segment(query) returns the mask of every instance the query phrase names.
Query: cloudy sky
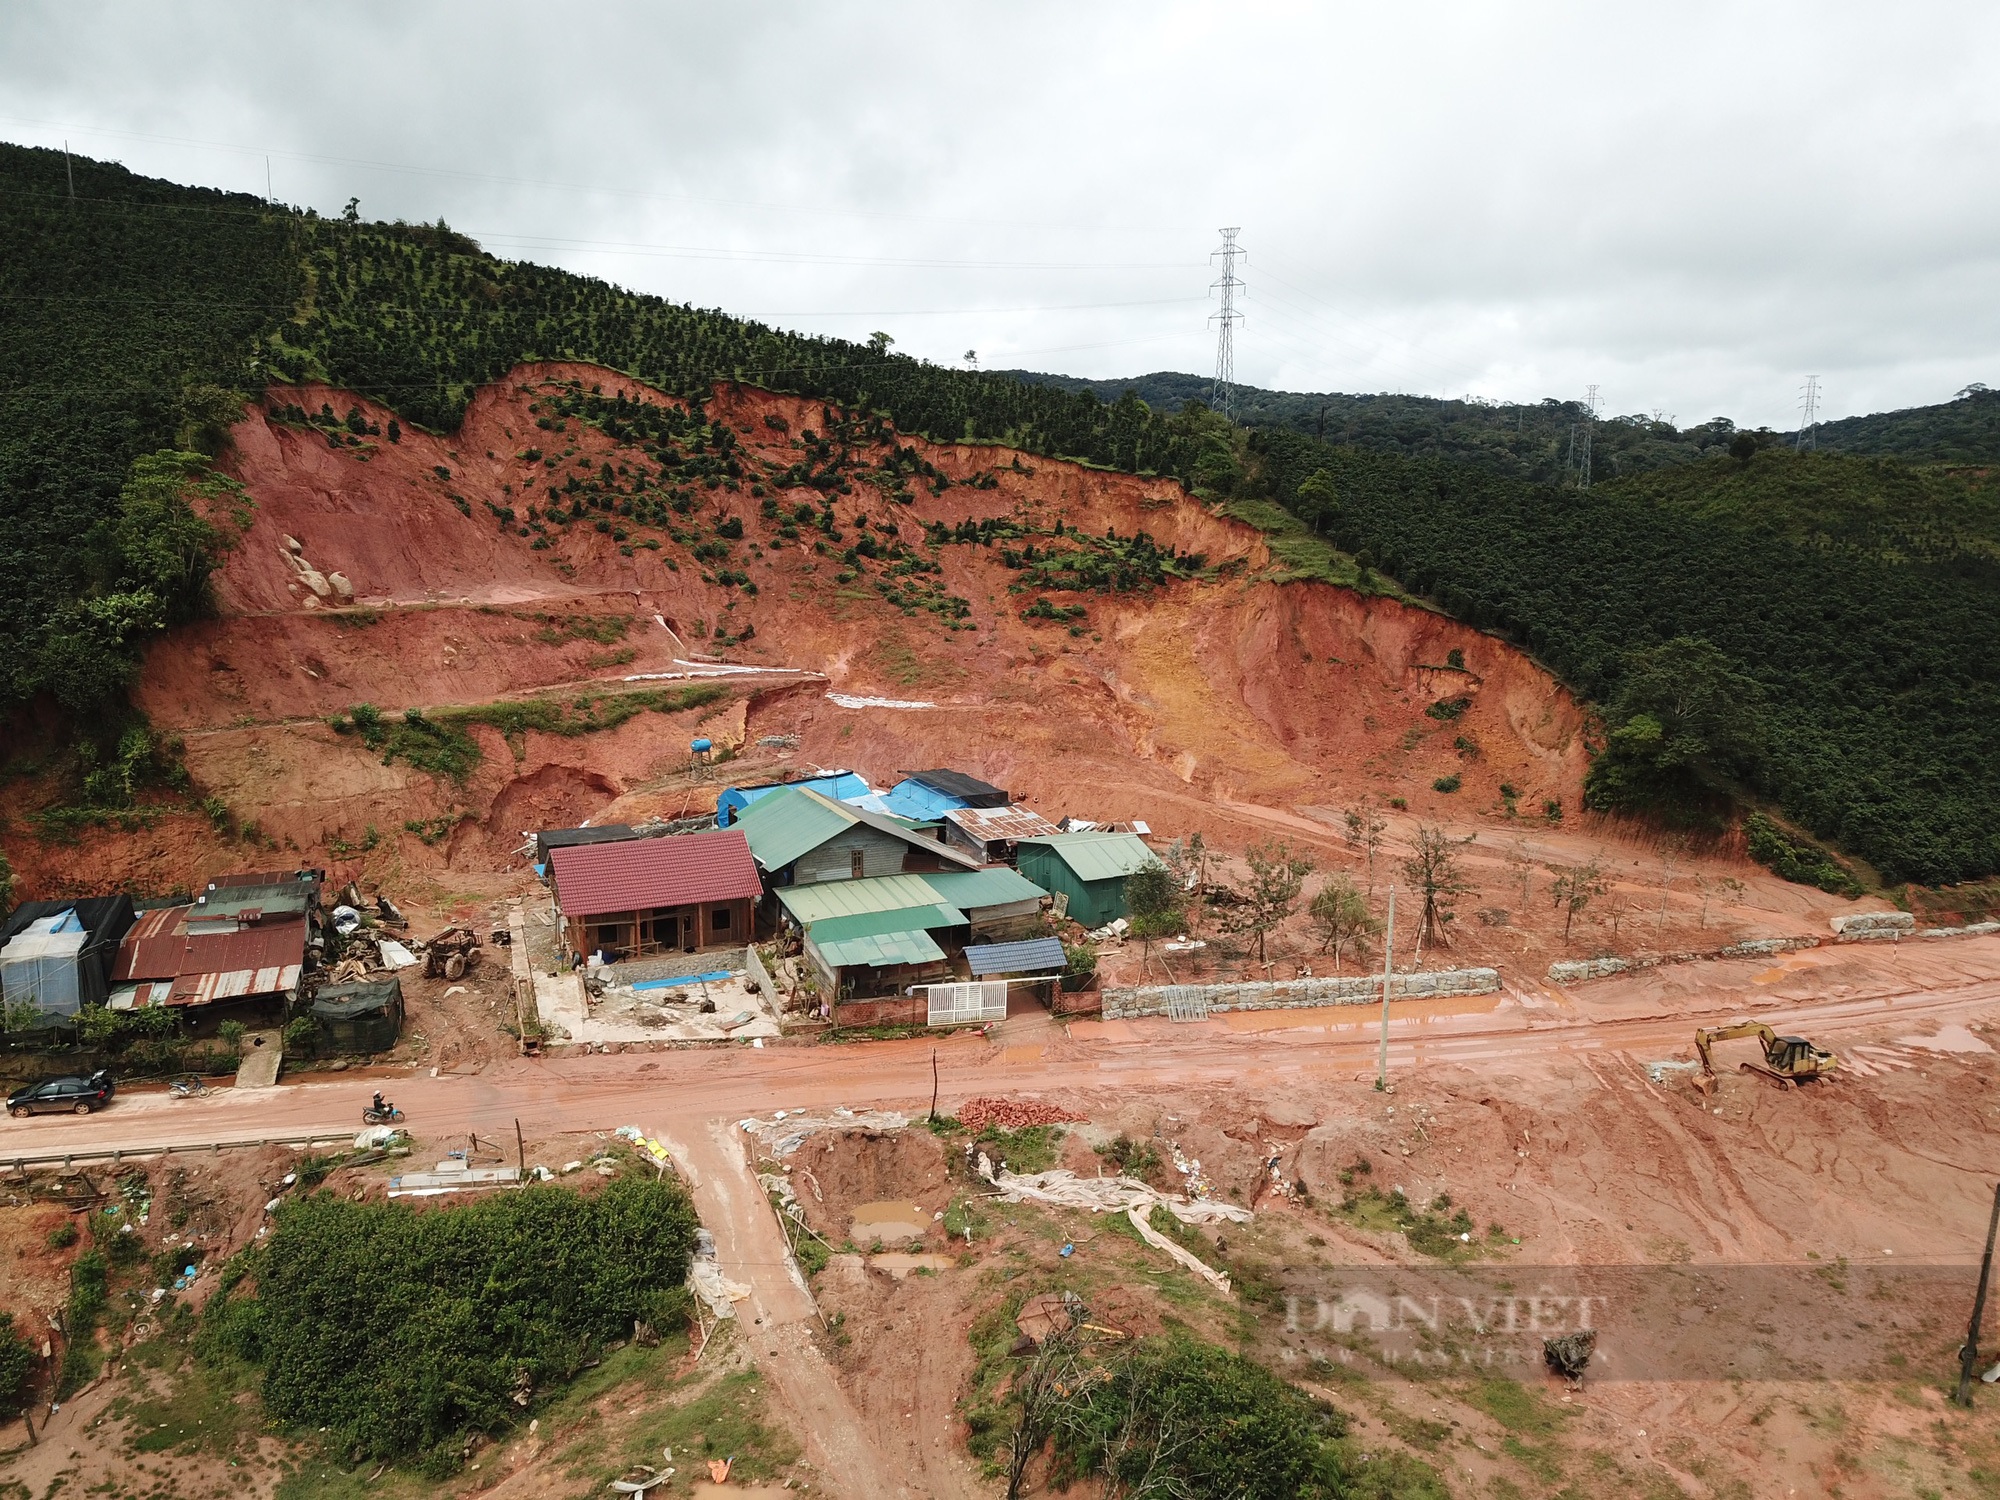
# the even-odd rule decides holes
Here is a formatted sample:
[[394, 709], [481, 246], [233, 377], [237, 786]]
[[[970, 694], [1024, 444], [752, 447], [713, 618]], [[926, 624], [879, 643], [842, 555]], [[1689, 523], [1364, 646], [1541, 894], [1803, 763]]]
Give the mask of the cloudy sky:
[[1805, 377], [1819, 375], [1829, 416], [1942, 400], [1975, 379], [2000, 385], [2000, 7], [1960, 4], [1675, 5], [673, 4], [99, 4], [16, 0], [0, 9], [0, 137], [115, 159], [151, 175], [263, 193], [332, 213], [356, 196], [368, 218], [447, 219], [501, 255], [556, 263], [667, 296], [808, 330], [862, 337], [879, 328], [924, 358], [1103, 375], [1214, 368], [1210, 255], [1222, 225], [1238, 225], [1248, 253], [1237, 378], [1289, 389], [1410, 391], [1516, 400], [1602, 391], [1604, 410], [1792, 426]]

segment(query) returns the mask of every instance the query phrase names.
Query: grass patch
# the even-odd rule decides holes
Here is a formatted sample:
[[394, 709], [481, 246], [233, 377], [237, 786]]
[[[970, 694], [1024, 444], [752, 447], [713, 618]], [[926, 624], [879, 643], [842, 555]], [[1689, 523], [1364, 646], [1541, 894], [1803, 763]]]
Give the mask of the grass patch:
[[1470, 1214], [1461, 1207], [1454, 1212], [1449, 1195], [1440, 1194], [1425, 1209], [1416, 1209], [1398, 1189], [1385, 1194], [1371, 1184], [1357, 1191], [1350, 1188], [1330, 1213], [1355, 1227], [1379, 1233], [1402, 1232], [1413, 1251], [1445, 1262], [1482, 1258], [1499, 1240], [1490, 1233], [1484, 1241], [1473, 1233], [1475, 1226]]
[[991, 1157], [1003, 1158], [1009, 1171], [1025, 1175], [1050, 1170], [1057, 1161], [1064, 1130], [1059, 1126], [1031, 1126], [1008, 1132], [990, 1124], [976, 1139]]
[[129, 1423], [129, 1450], [136, 1453], [208, 1453], [226, 1457], [246, 1446], [254, 1447], [264, 1426], [260, 1404], [238, 1396], [238, 1381], [230, 1373], [183, 1360], [178, 1369], [166, 1373], [165, 1386], [142, 1397], [120, 1397], [111, 1404], [110, 1414]]
[[767, 1382], [754, 1368], [718, 1377], [683, 1401], [642, 1414], [630, 1423], [615, 1444], [607, 1444], [599, 1433], [573, 1444], [563, 1455], [571, 1477], [593, 1479], [599, 1489], [637, 1463], [659, 1464], [662, 1448], [673, 1447], [677, 1466], [685, 1471], [708, 1458], [735, 1458], [732, 1480], [754, 1482], [771, 1478], [798, 1458], [798, 1447], [784, 1432], [766, 1422]]

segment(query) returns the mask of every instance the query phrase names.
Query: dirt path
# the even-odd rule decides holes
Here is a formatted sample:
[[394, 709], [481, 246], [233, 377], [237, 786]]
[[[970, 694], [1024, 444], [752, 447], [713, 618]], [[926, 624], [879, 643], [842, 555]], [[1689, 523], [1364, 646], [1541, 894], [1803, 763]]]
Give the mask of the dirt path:
[[810, 1327], [818, 1318], [817, 1307], [787, 1255], [785, 1240], [743, 1148], [742, 1138], [729, 1120], [676, 1118], [662, 1138], [687, 1171], [704, 1226], [714, 1234], [724, 1275], [751, 1288], [751, 1296], [736, 1308], [741, 1330], [765, 1374], [776, 1384], [809, 1458], [835, 1492], [854, 1499], [927, 1494], [893, 1482], [860, 1416], [813, 1341]]

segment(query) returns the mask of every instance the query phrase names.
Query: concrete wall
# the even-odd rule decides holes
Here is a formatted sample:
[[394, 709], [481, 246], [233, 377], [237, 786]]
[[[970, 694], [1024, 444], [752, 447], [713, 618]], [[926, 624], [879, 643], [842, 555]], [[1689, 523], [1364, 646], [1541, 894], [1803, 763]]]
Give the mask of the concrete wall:
[[[1301, 1008], [1364, 1004], [1381, 999], [1382, 983], [1380, 975], [1192, 986], [1154, 986], [1107, 988], [1101, 992], [1103, 1017], [1113, 1019], [1167, 1014], [1169, 998], [1176, 996], [1198, 1002], [1205, 999], [1210, 1012]], [[1495, 993], [1501, 988], [1498, 970], [1487, 968], [1468, 969], [1393, 975], [1391, 983], [1391, 999], [1410, 999]]]

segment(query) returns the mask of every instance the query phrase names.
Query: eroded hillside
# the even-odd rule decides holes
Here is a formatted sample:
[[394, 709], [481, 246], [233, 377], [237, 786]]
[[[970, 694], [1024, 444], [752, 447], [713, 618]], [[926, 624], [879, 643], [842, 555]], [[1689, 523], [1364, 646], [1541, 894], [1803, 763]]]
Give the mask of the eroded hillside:
[[[219, 617], [168, 634], [150, 651], [135, 697], [157, 727], [181, 736], [193, 782], [271, 843], [335, 862], [389, 839], [411, 867], [501, 868], [523, 829], [635, 806], [673, 813], [703, 801], [683, 775], [697, 730], [757, 761], [764, 736], [800, 735], [796, 761], [852, 765], [881, 778], [924, 763], [962, 765], [1054, 814], [1145, 818], [1172, 831], [1201, 803], [1335, 803], [1368, 794], [1466, 813], [1575, 802], [1585, 764], [1581, 714], [1563, 690], [1517, 650], [1441, 616], [1315, 583], [1275, 582], [1261, 535], [1187, 497], [1176, 482], [1094, 470], [985, 444], [933, 444], [810, 401], [724, 387], [700, 410], [599, 366], [541, 363], [481, 391], [454, 436], [398, 428], [390, 410], [329, 387], [277, 387], [237, 425], [224, 461], [253, 504], [215, 584]], [[135, 832], [93, 831], [77, 845], [23, 846], [17, 861], [31, 887], [111, 876], [167, 884], [243, 856], [204, 820], [179, 816]], [[452, 722], [476, 752], [429, 757], [330, 723], [362, 703], [384, 711], [465, 709]], [[722, 664], [768, 670], [714, 676], [686, 709], [672, 693]], [[843, 706], [827, 693], [921, 705]]]

